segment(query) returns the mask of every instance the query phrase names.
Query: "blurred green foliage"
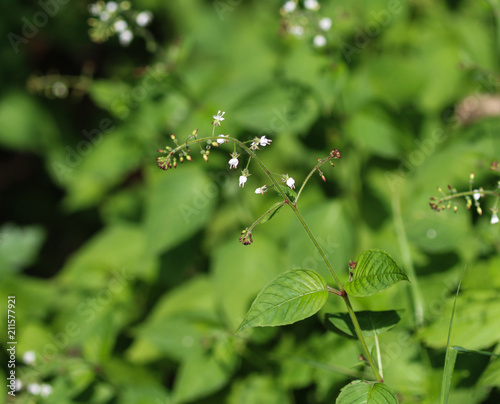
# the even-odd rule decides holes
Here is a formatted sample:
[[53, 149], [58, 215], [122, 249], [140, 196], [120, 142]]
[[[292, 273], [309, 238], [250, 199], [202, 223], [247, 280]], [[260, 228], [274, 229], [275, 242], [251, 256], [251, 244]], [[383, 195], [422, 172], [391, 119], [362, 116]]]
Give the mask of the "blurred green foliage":
[[[313, 269], [333, 281], [299, 224], [285, 208], [255, 231], [252, 246], [238, 244], [239, 233], [278, 199], [269, 192], [262, 197], [252, 192], [265, 181], [254, 165], [245, 189], [238, 188], [238, 173], [228, 171], [229, 145], [213, 150], [207, 165], [193, 148], [193, 161], [165, 173], [155, 166], [156, 150], [170, 143], [170, 132], [182, 141], [198, 128], [200, 136], [211, 134], [211, 118], [219, 109], [226, 112], [220, 131], [243, 140], [265, 135], [274, 143], [258, 152], [275, 173], [289, 173], [300, 184], [317, 160], [338, 147], [343, 158], [324, 171], [327, 183], [314, 176], [300, 200], [302, 212], [344, 281], [348, 278], [348, 261], [370, 247], [387, 251], [404, 268], [410, 261], [418, 275], [409, 285], [392, 288], [377, 296], [353, 300], [356, 310], [404, 310], [403, 323], [380, 336], [385, 381], [404, 403], [438, 403], [451, 308], [461, 272], [467, 266], [455, 315], [451, 344], [499, 353], [500, 293], [499, 225], [489, 224], [494, 199], [481, 199], [483, 216], [459, 203], [458, 213], [431, 211], [428, 202], [438, 186], [467, 190], [470, 171], [475, 173], [474, 187], [494, 188], [499, 180], [487, 167], [500, 156], [499, 111], [470, 119], [455, 114], [465, 97], [472, 96], [472, 115], [483, 107], [480, 94], [497, 94], [500, 86], [500, 3], [496, 1], [325, 0], [318, 11], [305, 11], [300, 3], [303, 38], [288, 32], [292, 20], [280, 12], [282, 1], [136, 0], [131, 9], [152, 11], [151, 38], [138, 31], [129, 46], [122, 46], [115, 35], [102, 44], [90, 41], [88, 2], [42, 1], [38, 3], [9, 2], [2, 26], [0, 120], [1, 165], [0, 294], [6, 308], [7, 296], [16, 296], [17, 377], [26, 384], [45, 382], [54, 388], [48, 399], [24, 395], [25, 402], [78, 403], [332, 403], [342, 387], [360, 373], [358, 343], [333, 334], [321, 324], [325, 314], [344, 310], [334, 295], [317, 317], [284, 327], [252, 329], [233, 335], [258, 292], [274, 277], [293, 268]], [[458, 356], [450, 399], [454, 403], [496, 403], [500, 401], [499, 359], [469, 354]], [[412, 288], [418, 288], [424, 307], [425, 324], [416, 329], [409, 297]], [[312, 45], [320, 16], [333, 20], [323, 48]], [[22, 354], [31, 350], [38, 354], [35, 365], [22, 365]], [[402, 221], [406, 242], [394, 223]], [[7, 324], [7, 311], [1, 310], [0, 324]], [[8, 398], [6, 385], [0, 385], [0, 395]]]

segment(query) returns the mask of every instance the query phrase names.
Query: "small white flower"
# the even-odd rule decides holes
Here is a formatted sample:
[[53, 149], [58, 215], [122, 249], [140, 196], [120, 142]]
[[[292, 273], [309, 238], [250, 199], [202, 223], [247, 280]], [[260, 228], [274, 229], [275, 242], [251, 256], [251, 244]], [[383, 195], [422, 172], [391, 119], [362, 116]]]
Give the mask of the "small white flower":
[[324, 47], [326, 44], [326, 38], [322, 35], [316, 35], [313, 40], [314, 46], [319, 47]]
[[322, 31], [327, 31], [331, 28], [332, 24], [332, 20], [330, 18], [326, 17], [325, 17], [320, 20], [318, 26], [319, 24], [320, 29], [324, 30]]
[[499, 222], [500, 221], [498, 216], [496, 212], [495, 211], [492, 215], [490, 223], [493, 224], [495, 224]]
[[29, 351], [25, 352], [22, 359], [25, 364], [30, 365], [34, 363], [36, 359], [36, 355], [35, 355], [34, 351]]
[[220, 144], [227, 143], [227, 140], [226, 140], [222, 138], [227, 137], [230, 135], [225, 135], [221, 134], [217, 137], [219, 137], [219, 139], [217, 139], [217, 143]]
[[305, 0], [304, 5], [305, 8], [311, 10], [318, 10], [320, 6], [317, 0]]
[[243, 175], [242, 174], [239, 178], [239, 187], [244, 187], [244, 185], [247, 181], [247, 176]]
[[133, 38], [133, 34], [130, 30], [126, 29], [126, 30], [120, 33], [119, 37], [119, 41], [122, 46], [127, 46], [129, 45]]
[[136, 18], [136, 22], [139, 26], [143, 27], [149, 24], [152, 20], [153, 14], [149, 11], [143, 11], [138, 14]]
[[264, 147], [265, 146], [269, 145], [272, 141], [271, 139], [268, 139], [264, 136], [262, 136], [259, 141], [260, 145]]
[[297, 37], [302, 37], [304, 33], [304, 28], [301, 26], [296, 25], [288, 27], [288, 31], [289, 33]]
[[283, 6], [283, 10], [288, 13], [289, 13], [293, 12], [296, 8], [296, 3], [293, 1], [287, 1]]
[[124, 31], [127, 29], [128, 25], [125, 20], [117, 20], [114, 24], [114, 28], [116, 32], [120, 32], [119, 33]]
[[55, 96], [59, 98], [63, 98], [67, 96], [68, 92], [68, 88], [67, 88], [66, 84], [60, 81], [56, 81], [52, 86], [52, 92]]
[[232, 157], [229, 161], [230, 170], [231, 169], [236, 169], [238, 165], [239, 162], [238, 157], [239, 155], [235, 152], [231, 154], [231, 158]]
[[101, 11], [101, 7], [96, 3], [89, 5], [89, 11], [92, 15], [97, 16]]
[[22, 382], [18, 379], [16, 379], [15, 382], [15, 390], [17, 391], [21, 390], [23, 385], [22, 386]]
[[476, 201], [480, 199], [481, 198], [481, 194], [480, 194], [479, 190], [475, 189], [477, 190], [474, 190], [474, 192], [473, 196]]
[[295, 187], [295, 180], [291, 177], [290, 177], [286, 180], [286, 184], [290, 189], [294, 189]]
[[111, 1], [106, 4], [106, 8], [109, 12], [113, 13], [114, 12], [118, 9], [118, 6], [116, 2], [112, 1]]
[[28, 392], [34, 395], [39, 395], [41, 391], [41, 387], [39, 384], [35, 383], [32, 383], [27, 386], [27, 388]]
[[223, 118], [223, 115], [226, 113], [219, 110], [217, 114], [213, 116], [214, 120], [213, 124], [216, 126], [220, 125], [223, 120], [225, 120], [225, 118]]
[[53, 391], [52, 386], [51, 386], [47, 384], [42, 384], [40, 388], [40, 395], [43, 397], [48, 397], [52, 392]]
[[258, 188], [254, 191], [256, 195], [257, 194], [261, 194], [264, 195], [264, 194], [267, 190], [267, 186], [265, 185], [263, 186]]
[[105, 21], [109, 20], [110, 16], [108, 12], [106, 11], [102, 11], [99, 15], [99, 17], [101, 21]]

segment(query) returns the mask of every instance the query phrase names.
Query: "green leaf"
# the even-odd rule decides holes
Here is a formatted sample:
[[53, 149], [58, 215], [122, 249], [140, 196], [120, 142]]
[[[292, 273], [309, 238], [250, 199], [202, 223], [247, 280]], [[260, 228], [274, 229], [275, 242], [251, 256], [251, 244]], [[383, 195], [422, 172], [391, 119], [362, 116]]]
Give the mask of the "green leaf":
[[50, 147], [54, 146], [59, 137], [58, 127], [55, 123], [54, 117], [45, 111], [37, 101], [37, 98], [30, 96], [24, 89], [20, 91], [12, 91], [4, 94], [0, 99], [0, 143], [3, 147], [14, 150], [28, 150], [37, 153], [45, 151], [46, 147]]
[[180, 361], [196, 351], [202, 351], [202, 341], [208, 338], [214, 327], [217, 328], [217, 310], [213, 287], [211, 281], [205, 276], [200, 274], [165, 294], [156, 304], [146, 320], [137, 328], [134, 342], [126, 353], [127, 359], [134, 364], [140, 364], [154, 361], [164, 358]]
[[[345, 263], [355, 254], [354, 247], [356, 243], [355, 226], [350, 216], [350, 211], [342, 199], [328, 200], [322, 200], [320, 195], [311, 205], [304, 207], [302, 213], [310, 228], [313, 229], [317, 240], [329, 257], [335, 257], [332, 264], [335, 271], [345, 271]], [[331, 275], [298, 220], [292, 222], [290, 233], [294, 235], [288, 239], [287, 257], [290, 261], [290, 266], [296, 268], [307, 268], [315, 270], [328, 280]], [[302, 197], [309, 197], [308, 193], [304, 193]]]
[[259, 224], [262, 224], [266, 222], [271, 220], [274, 216], [284, 205], [284, 203], [282, 202], [277, 202], [269, 209], [269, 213], [261, 220]]
[[447, 404], [449, 397], [451, 389], [451, 384], [452, 378], [454, 371], [458, 351], [452, 347], [447, 347], [447, 351], [446, 355], [442, 381], [440, 404]]
[[320, 310], [326, 301], [328, 296], [326, 281], [317, 272], [304, 269], [295, 269], [278, 276], [258, 294], [246, 316], [235, 333], [237, 333], [247, 328], [252, 327], [261, 326], [260, 327], [284, 325], [293, 323], [311, 316]]
[[280, 185], [281, 188], [283, 192], [287, 195], [291, 202], [294, 202], [297, 196], [297, 193], [292, 189], [287, 186], [284, 185]]
[[253, 373], [244, 379], [237, 379], [231, 386], [231, 391], [226, 402], [229, 404], [238, 404], [242, 403], [249, 404], [259, 404], [263, 403], [268, 404], [286, 404], [291, 402], [289, 396], [280, 383], [276, 383], [276, 379], [269, 375], [265, 374], [257, 374]]
[[197, 165], [183, 166], [175, 172], [159, 172], [154, 178], [150, 186], [145, 216], [145, 231], [148, 241], [150, 253], [159, 253], [175, 246], [184, 241], [202, 228], [210, 217], [220, 190]]
[[[223, 314], [228, 328], [236, 329], [243, 319], [248, 311], [248, 307], [258, 293], [277, 276], [283, 273], [284, 261], [280, 249], [274, 240], [261, 234], [249, 248], [238, 243], [234, 238], [227, 242], [223, 243], [217, 248], [212, 249], [212, 274], [214, 293], [217, 299], [220, 312]], [[237, 270], [235, 270], [235, 263], [238, 263]]]
[[16, 272], [29, 265], [34, 261], [45, 238], [45, 231], [39, 226], [30, 226], [20, 227], [12, 223], [6, 223], [0, 229], [0, 274], [5, 274], [9, 272]]
[[473, 350], [469, 349], [459, 346], [452, 346], [453, 349], [460, 353], [471, 354], [476, 354], [486, 356], [490, 356], [496, 358], [500, 358], [500, 355], [491, 352], [480, 350]]
[[481, 376], [478, 382], [478, 387], [492, 387], [490, 386], [500, 387], [500, 359], [491, 360], [484, 372]]
[[120, 285], [128, 285], [136, 276], [140, 279], [150, 279], [154, 276], [156, 268], [154, 257], [145, 256], [145, 252], [148, 246], [144, 233], [139, 226], [121, 223], [114, 225], [108, 226], [92, 237], [87, 243], [80, 247], [77, 251], [67, 262], [59, 277], [59, 281], [65, 286], [69, 286], [81, 289], [89, 289], [100, 290], [109, 286], [110, 279], [116, 279]]
[[[461, 304], [457, 305], [453, 322], [453, 328], [451, 332], [451, 340], [456, 343], [466, 347], [471, 350], [484, 349], [496, 344], [500, 341], [500, 336], [498, 330], [498, 325], [500, 322], [500, 305], [496, 290], [482, 290], [481, 293], [474, 292], [470, 293], [464, 292], [462, 296]], [[444, 309], [435, 319], [433, 323], [421, 330], [418, 334], [420, 339], [428, 345], [434, 348], [443, 348], [447, 346], [447, 336], [449, 328], [449, 321], [453, 308], [454, 297], [444, 301]]]
[[[395, 326], [401, 319], [400, 315], [403, 310], [398, 311], [394, 310], [390, 310], [386, 311], [360, 311], [355, 313], [362, 331], [362, 334], [366, 337], [373, 337], [375, 332], [376, 334], [380, 334], [389, 330]], [[351, 337], [357, 338], [351, 319], [348, 313], [337, 313], [335, 314], [326, 314], [325, 319], [327, 323], [327, 327], [342, 335], [346, 334]]]
[[373, 295], [386, 289], [398, 282], [404, 280], [410, 281], [404, 272], [386, 252], [378, 250], [367, 250], [357, 257], [356, 261], [357, 263], [353, 273], [353, 280], [345, 285], [346, 292], [353, 296], [361, 297]]
[[237, 363], [237, 357], [232, 342], [228, 339], [222, 339], [216, 341], [210, 350], [202, 352], [194, 352], [185, 359], [177, 375], [174, 390], [174, 402], [178, 403], [191, 402], [206, 396], [218, 390], [227, 383], [229, 379], [232, 375]]
[[341, 392], [336, 401], [336, 404], [397, 404], [398, 402], [397, 398], [393, 391], [385, 384], [381, 383], [370, 383], [357, 380], [344, 387]]

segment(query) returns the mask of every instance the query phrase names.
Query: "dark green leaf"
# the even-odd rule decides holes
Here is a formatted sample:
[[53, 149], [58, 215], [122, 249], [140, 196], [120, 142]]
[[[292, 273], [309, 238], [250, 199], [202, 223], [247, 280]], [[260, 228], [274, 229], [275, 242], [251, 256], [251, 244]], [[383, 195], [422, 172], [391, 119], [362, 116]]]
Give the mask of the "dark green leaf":
[[353, 280], [347, 283], [345, 287], [348, 294], [360, 297], [372, 295], [382, 291], [402, 280], [409, 280], [404, 272], [386, 252], [378, 250], [367, 250], [357, 257], [356, 261], [357, 263], [353, 273]]
[[270, 208], [270, 212], [260, 221], [260, 224], [262, 224], [266, 222], [271, 220], [278, 211], [284, 206], [283, 202], [277, 202]]
[[[403, 311], [390, 310], [386, 311], [360, 311], [355, 313], [363, 334], [366, 337], [373, 337], [375, 332], [376, 334], [380, 334], [389, 330], [395, 326], [401, 319], [400, 315]], [[350, 317], [348, 313], [336, 313], [334, 314], [326, 314], [325, 319], [327, 327], [342, 335], [346, 334], [351, 337], [356, 338], [355, 330]]]
[[495, 358], [499, 358], [500, 356], [499, 354], [496, 354], [491, 352], [480, 350], [471, 350], [463, 347], [457, 346], [450, 347], [460, 353], [473, 354], [477, 354], [486, 356], [490, 356]]
[[284, 325], [293, 323], [311, 316], [321, 309], [326, 301], [328, 294], [326, 282], [317, 272], [304, 269], [296, 269], [280, 275], [276, 278], [258, 294], [246, 316], [236, 332], [240, 332], [246, 328], [260, 326], [260, 327]]

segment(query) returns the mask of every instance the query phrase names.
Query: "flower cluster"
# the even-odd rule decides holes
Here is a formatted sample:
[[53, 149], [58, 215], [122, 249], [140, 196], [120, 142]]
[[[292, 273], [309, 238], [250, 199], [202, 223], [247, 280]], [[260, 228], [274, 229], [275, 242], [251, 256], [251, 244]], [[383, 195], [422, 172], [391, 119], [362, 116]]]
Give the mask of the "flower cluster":
[[[459, 192], [448, 184], [448, 195], [444, 193], [442, 189], [438, 187], [438, 191], [443, 195], [439, 198], [431, 197], [429, 202], [430, 206], [433, 210], [438, 211], [453, 209], [454, 213], [458, 211], [458, 206], [456, 203], [456, 198], [465, 198], [467, 209], [471, 209], [473, 205], [478, 214], [482, 215], [483, 211], [481, 205], [481, 199], [490, 196], [496, 197], [493, 207], [490, 208], [492, 215], [490, 221], [491, 224], [495, 224], [500, 221], [498, 215], [499, 208], [497, 206], [500, 199], [500, 181], [498, 181], [496, 188], [491, 190], [484, 190], [482, 187], [473, 189], [473, 185], [475, 176], [472, 172], [469, 177], [469, 191]], [[500, 172], [497, 160], [490, 165], [490, 170]]]
[[246, 230], [243, 230], [239, 239], [239, 243], [240, 242], [244, 245], [249, 245], [253, 243], [252, 234], [248, 229], [244, 229]]
[[105, 2], [100, 0], [89, 5], [89, 11], [92, 16], [89, 20], [89, 24], [91, 28], [89, 32], [91, 39], [95, 42], [105, 42], [111, 37], [116, 35], [121, 45], [125, 47], [129, 45], [134, 38], [134, 34], [142, 36], [148, 36], [144, 28], [152, 22], [153, 14], [149, 11], [138, 12], [131, 9], [131, 5], [129, 1], [120, 1], [122, 2], [111, 1]]
[[306, 37], [311, 38], [313, 45], [318, 48], [326, 47], [327, 41], [326, 34], [332, 26], [332, 20], [327, 17], [318, 17], [317, 14], [320, 9], [320, 3], [316, 0], [305, 0], [303, 3], [303, 8], [300, 7], [297, 0], [288, 0], [283, 5], [280, 11], [287, 33], [297, 38], [302, 38]]
[[[274, 206], [262, 216], [251, 226], [242, 232], [240, 240], [244, 245], [252, 244], [252, 229], [267, 217], [273, 215], [283, 204], [292, 203], [295, 207], [297, 201], [304, 186], [314, 172], [318, 172], [323, 181], [327, 181], [319, 166], [328, 161], [333, 166], [331, 160], [341, 158], [340, 151], [333, 149], [326, 158], [318, 159], [318, 162], [306, 178], [299, 190], [295, 193], [296, 183], [295, 179], [287, 174], [281, 174], [281, 182], [285, 183], [286, 187], [279, 185], [278, 179], [267, 170], [256, 153], [261, 148], [270, 146], [273, 141], [265, 136], [256, 136], [251, 140], [242, 142], [226, 134], [215, 135], [215, 129], [219, 127], [225, 119], [225, 112], [220, 110], [213, 116], [212, 127], [212, 135], [205, 138], [199, 138], [197, 129], [184, 142], [180, 143], [174, 134], [169, 135], [175, 146], [168, 146], [157, 151], [163, 154], [156, 159], [158, 167], [164, 170], [175, 168], [186, 160], [192, 161], [190, 147], [198, 145], [205, 161], [208, 162], [208, 157], [212, 148], [217, 148], [229, 142], [234, 143], [234, 150], [229, 154], [228, 165], [229, 170], [236, 170], [243, 164], [238, 180], [238, 186], [244, 188], [251, 175], [249, 167], [252, 160], [255, 160], [266, 173], [270, 182], [255, 189], [254, 194], [263, 195], [272, 188], [283, 197], [283, 202]], [[236, 151], [238, 145], [248, 157], [245, 163], [240, 164], [241, 154]]]
[[[20, 379], [16, 379], [16, 385], [15, 387], [16, 391], [20, 391], [25, 390], [29, 395], [38, 396], [45, 398], [51, 395], [53, 391], [52, 386], [46, 383], [36, 383], [34, 382], [28, 383], [24, 389], [23, 383]], [[22, 360], [24, 364], [30, 366], [34, 366], [36, 359], [36, 353], [32, 351], [28, 351], [23, 354]]]

